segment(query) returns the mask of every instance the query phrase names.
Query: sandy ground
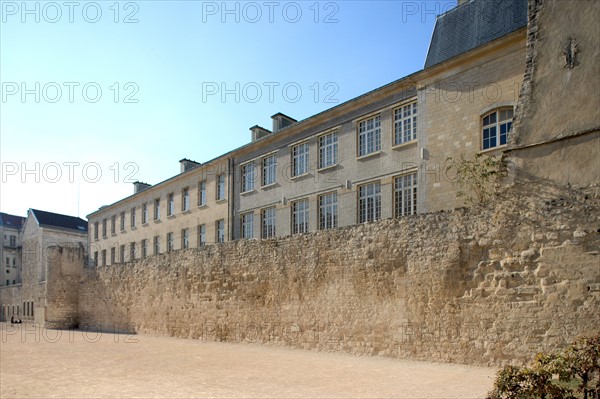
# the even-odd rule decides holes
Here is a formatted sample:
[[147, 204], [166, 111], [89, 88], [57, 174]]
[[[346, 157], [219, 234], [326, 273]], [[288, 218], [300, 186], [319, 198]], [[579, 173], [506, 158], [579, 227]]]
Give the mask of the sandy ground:
[[25, 324], [17, 326], [1, 323], [0, 356], [0, 398], [25, 397], [50, 398], [143, 398], [153, 397], [174, 398], [229, 398], [252, 397], [287, 398], [315, 397], [327, 398], [482, 398], [492, 385], [496, 369], [379, 358], [359, 357], [239, 343], [205, 343], [201, 341], [141, 335], [121, 335], [76, 331], [44, 330]]

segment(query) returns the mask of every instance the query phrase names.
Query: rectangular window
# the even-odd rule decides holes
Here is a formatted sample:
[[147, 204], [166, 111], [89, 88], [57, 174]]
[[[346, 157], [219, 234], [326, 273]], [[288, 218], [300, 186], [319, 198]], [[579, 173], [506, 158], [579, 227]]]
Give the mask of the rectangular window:
[[189, 188], [187, 187], [182, 190], [182, 211], [184, 212], [189, 210], [190, 209], [190, 205]]
[[307, 233], [309, 230], [309, 203], [308, 199], [292, 202], [292, 234], [296, 234]]
[[206, 191], [206, 181], [205, 183], [204, 181], [199, 183], [198, 196], [198, 206], [202, 206], [206, 205], [206, 198], [207, 200]]
[[397, 217], [416, 214], [417, 210], [417, 172], [400, 176], [399, 176], [394, 179], [394, 200], [395, 208], [394, 215]]
[[136, 226], [136, 209], [134, 206], [131, 210], [130, 215], [130, 226], [131, 228], [135, 228]]
[[255, 213], [252, 212], [241, 215], [241, 238], [248, 239], [249, 239], [253, 238], [254, 226], [254, 214]]
[[217, 200], [221, 200], [225, 199], [225, 176], [226, 175], [222, 174], [217, 176], [217, 189], [216, 198]]
[[173, 216], [175, 211], [175, 204], [174, 197], [174, 193], [169, 193], [167, 197], [167, 216]]
[[319, 168], [323, 168], [335, 165], [338, 161], [338, 140], [337, 131], [332, 133], [319, 137]]
[[183, 249], [188, 249], [189, 247], [189, 230], [187, 229], [182, 229], [181, 234], [181, 242], [182, 240], [181, 247]]
[[271, 155], [266, 157], [262, 161], [262, 185], [265, 186], [276, 183], [276, 155]]
[[160, 238], [159, 236], [155, 236], [153, 240], [153, 247], [154, 253], [155, 255], [160, 254]]
[[271, 238], [275, 237], [276, 231], [275, 229], [276, 225], [276, 207], [271, 207], [262, 210], [262, 238]]
[[16, 258], [12, 258], [12, 265], [14, 269], [16, 266]]
[[381, 150], [381, 138], [380, 117], [379, 115], [372, 118], [359, 122], [359, 133], [358, 142], [359, 156], [367, 155]]
[[110, 260], [111, 264], [112, 265], [116, 263], [116, 248], [114, 247], [112, 247], [111, 250]]
[[225, 240], [225, 225], [224, 220], [220, 220], [216, 222], [216, 239], [217, 243], [223, 243]]
[[147, 240], [145, 239], [144, 238], [141, 242], [141, 256], [142, 258], [146, 258], [148, 254], [147, 247]]
[[325, 194], [319, 197], [319, 229], [328, 229], [337, 228], [338, 224], [338, 205], [337, 192]]
[[102, 250], [102, 266], [106, 266], [107, 260], [107, 255], [106, 250]]
[[125, 262], [125, 245], [120, 245], [120, 262], [123, 263]]
[[381, 197], [380, 182], [374, 182], [372, 183], [366, 184], [359, 187], [359, 223], [370, 222], [381, 218]]
[[120, 215], [120, 230], [121, 232], [125, 231], [125, 213], [123, 210]]
[[512, 107], [492, 112], [483, 117], [482, 146], [483, 150], [505, 145], [508, 143], [508, 136], [512, 128], [512, 122], [514, 113]]
[[94, 266], [99, 266], [98, 262], [99, 260], [99, 256], [98, 251], [95, 251], [94, 254]]
[[254, 163], [247, 163], [249, 164], [242, 165], [241, 168], [242, 179], [241, 182], [241, 191], [242, 193], [254, 190]]
[[116, 234], [116, 215], [113, 215], [111, 218], [111, 233], [112, 235]]
[[203, 225], [198, 225], [197, 230], [197, 239], [198, 247], [204, 246], [206, 243], [206, 228], [205, 224], [201, 224]]
[[174, 250], [174, 241], [173, 234], [172, 232], [168, 232], [166, 237], [167, 243], [167, 252], [170, 252]]
[[160, 200], [158, 197], [154, 202], [154, 220], [156, 221], [160, 220], [161, 217], [160, 212]]
[[94, 224], [94, 238], [97, 240], [99, 237], [99, 224], [100, 223], [96, 222]]
[[136, 253], [135, 242], [131, 242], [130, 245], [130, 261], [134, 261], [136, 257]]
[[309, 145], [307, 142], [294, 146], [292, 149], [292, 176], [299, 176], [308, 173], [309, 169]]
[[401, 107], [394, 110], [394, 146], [416, 140], [417, 136], [417, 103], [416, 101]]
[[102, 232], [103, 238], [106, 238], [107, 234], [107, 220], [105, 219], [103, 219], [102, 224]]
[[142, 224], [144, 225], [148, 223], [148, 206], [145, 202], [142, 206]]

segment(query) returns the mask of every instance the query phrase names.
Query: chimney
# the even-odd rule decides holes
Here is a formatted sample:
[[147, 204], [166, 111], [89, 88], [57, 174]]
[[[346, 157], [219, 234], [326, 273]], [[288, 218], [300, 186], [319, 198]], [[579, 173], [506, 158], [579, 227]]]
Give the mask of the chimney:
[[134, 187], [134, 194], [136, 194], [152, 186], [149, 184], [137, 181], [133, 183]]
[[260, 126], [256, 125], [250, 128], [250, 129], [252, 133], [251, 139], [252, 143], [267, 136], [271, 134], [272, 134], [272, 132]]
[[184, 158], [179, 161], [180, 163], [180, 173], [182, 173], [201, 165], [201, 163]]
[[286, 115], [281, 113], [277, 113], [271, 117], [273, 120], [273, 132], [276, 132], [288, 126], [297, 122], [298, 121]]

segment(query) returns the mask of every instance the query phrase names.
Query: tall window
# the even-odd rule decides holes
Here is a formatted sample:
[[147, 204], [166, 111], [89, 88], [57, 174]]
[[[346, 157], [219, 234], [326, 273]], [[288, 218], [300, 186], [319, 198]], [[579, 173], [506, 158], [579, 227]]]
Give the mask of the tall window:
[[262, 161], [262, 185], [264, 186], [276, 183], [276, 155], [271, 155], [266, 157]]
[[262, 210], [262, 238], [270, 238], [275, 237], [276, 215], [276, 207], [271, 207]]
[[111, 218], [111, 233], [112, 235], [116, 234], [116, 215], [113, 215]]
[[154, 220], [156, 221], [160, 220], [161, 217], [160, 212], [160, 200], [159, 198], [154, 200]]
[[381, 148], [381, 137], [380, 116], [375, 116], [375, 117], [365, 120], [359, 123], [359, 133], [358, 142], [359, 156], [364, 156], [379, 151]]
[[135, 254], [136, 251], [135, 242], [131, 242], [130, 245], [130, 261], [134, 261], [136, 257]]
[[99, 237], [99, 224], [100, 223], [96, 222], [94, 224], [94, 238], [97, 240]]
[[512, 122], [514, 113], [512, 108], [506, 108], [504, 109], [496, 110], [489, 113], [484, 116], [482, 122], [482, 149], [488, 149], [501, 146], [506, 145], [508, 141], [508, 136], [512, 128]]
[[248, 239], [249, 239], [253, 238], [254, 226], [254, 214], [255, 213], [251, 212], [250, 213], [246, 213], [242, 215], [241, 216], [241, 238]]
[[417, 136], [417, 101], [411, 103], [394, 110], [394, 146], [416, 140]]
[[206, 243], [206, 228], [205, 224], [201, 224], [203, 225], [198, 225], [197, 230], [197, 236], [198, 247], [204, 246]]
[[296, 234], [307, 233], [309, 230], [309, 203], [308, 199], [303, 199], [292, 203], [292, 234]]
[[206, 193], [206, 183], [207, 182], [203, 181], [199, 183], [198, 194], [198, 206], [202, 206], [206, 205], [206, 198], [207, 200]]
[[160, 238], [159, 236], [155, 236], [153, 240], [153, 247], [154, 253], [155, 255], [160, 254]]
[[111, 250], [110, 258], [111, 264], [112, 265], [116, 263], [116, 248], [114, 247], [112, 247]]
[[101, 255], [102, 253], [102, 266], [106, 266], [107, 262], [107, 254], [105, 249], [103, 249]]
[[225, 240], [225, 224], [224, 220], [221, 219], [216, 222], [216, 239], [217, 243], [223, 243]]
[[120, 231], [125, 231], [125, 213], [123, 210], [120, 215]]
[[182, 229], [181, 236], [182, 243], [181, 246], [182, 249], [188, 249], [189, 247], [189, 230], [187, 229]]
[[395, 217], [416, 214], [417, 210], [417, 172], [400, 176], [399, 176], [394, 179], [394, 199], [395, 209], [394, 213]]
[[292, 176], [299, 176], [308, 173], [309, 169], [309, 143], [303, 143], [298, 145], [297, 145], [292, 148]]
[[174, 193], [169, 193], [167, 197], [168, 200], [167, 205], [167, 216], [171, 216], [174, 215], [175, 209]]
[[142, 206], [142, 224], [147, 224], [148, 222], [148, 206], [145, 202]]
[[146, 258], [148, 254], [147, 241], [148, 240], [144, 239], [141, 242], [141, 256], [142, 258]]
[[105, 238], [107, 235], [107, 219], [103, 219], [102, 224], [102, 236]]
[[120, 263], [124, 263], [125, 261], [125, 245], [120, 245]]
[[372, 183], [366, 184], [359, 187], [359, 223], [370, 222], [381, 218], [381, 199], [380, 182], [374, 182]]
[[182, 190], [182, 211], [184, 212], [189, 210], [190, 209], [190, 205], [189, 188], [187, 187]]
[[172, 232], [168, 232], [166, 237], [167, 243], [167, 252], [170, 252], [174, 250], [174, 239], [173, 234]]
[[216, 198], [217, 200], [221, 200], [225, 199], [225, 176], [226, 175], [222, 174], [217, 176], [217, 187]]
[[319, 137], [319, 168], [323, 168], [337, 164], [338, 160], [338, 139], [337, 132], [332, 132], [332, 133]]
[[137, 227], [136, 226], [136, 209], [134, 206], [131, 210], [130, 215], [130, 224], [131, 228]]
[[246, 192], [254, 190], [254, 163], [249, 163], [241, 166], [241, 172], [242, 176], [241, 185], [241, 193]]
[[338, 224], [338, 203], [337, 192], [325, 194], [319, 197], [319, 229], [328, 229], [337, 228]]
[[99, 256], [98, 251], [95, 251], [94, 254], [94, 266], [99, 266]]

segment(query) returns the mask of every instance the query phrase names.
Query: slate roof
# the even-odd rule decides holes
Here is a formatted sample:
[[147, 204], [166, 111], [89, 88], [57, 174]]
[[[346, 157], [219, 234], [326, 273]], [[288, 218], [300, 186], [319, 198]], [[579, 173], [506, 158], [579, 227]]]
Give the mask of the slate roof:
[[80, 218], [71, 216], [53, 213], [39, 210], [31, 209], [34, 215], [40, 226], [44, 226], [57, 227], [67, 229], [75, 230], [81, 233], [87, 232], [88, 222]]
[[425, 68], [438, 64], [481, 46], [527, 26], [527, 0], [471, 0], [441, 15], [437, 19], [425, 64]]
[[18, 229], [22, 228], [23, 225], [25, 221], [25, 217], [7, 214], [7, 213], [0, 212], [0, 225], [12, 228]]

